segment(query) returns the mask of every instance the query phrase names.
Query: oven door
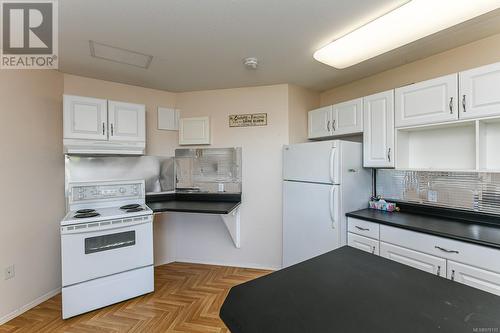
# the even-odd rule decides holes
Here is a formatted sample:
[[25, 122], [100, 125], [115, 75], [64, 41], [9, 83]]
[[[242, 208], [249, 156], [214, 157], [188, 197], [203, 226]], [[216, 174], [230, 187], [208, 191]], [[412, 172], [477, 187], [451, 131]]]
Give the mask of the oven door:
[[101, 277], [110, 275], [141, 267], [153, 265], [153, 238], [152, 223], [150, 219], [146, 222], [126, 224], [121, 223], [115, 227], [111, 221], [110, 226], [103, 229], [99, 227], [81, 229], [61, 234], [62, 258], [62, 285], [67, 286]]

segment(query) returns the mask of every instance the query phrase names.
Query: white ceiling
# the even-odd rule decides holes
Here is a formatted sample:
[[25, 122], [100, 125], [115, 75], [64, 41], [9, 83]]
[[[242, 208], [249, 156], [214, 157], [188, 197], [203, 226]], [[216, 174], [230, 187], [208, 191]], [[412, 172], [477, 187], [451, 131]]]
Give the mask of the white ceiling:
[[[488, 14], [344, 70], [337, 70], [315, 61], [312, 57], [313, 52], [322, 46], [407, 1], [405, 0], [144, 0], [61, 0], [60, 5], [60, 70], [69, 73], [175, 92], [284, 83], [291, 83], [321, 91], [500, 32], [500, 10]], [[90, 57], [89, 40], [139, 52], [154, 56], [149, 69], [140, 68]], [[241, 60], [246, 57], [257, 57], [260, 63], [257, 71], [251, 71], [244, 68]]]

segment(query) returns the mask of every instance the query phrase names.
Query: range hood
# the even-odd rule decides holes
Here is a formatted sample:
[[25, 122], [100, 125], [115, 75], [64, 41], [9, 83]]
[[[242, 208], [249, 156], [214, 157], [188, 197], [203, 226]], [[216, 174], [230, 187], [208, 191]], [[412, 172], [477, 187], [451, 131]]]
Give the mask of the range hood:
[[79, 139], [63, 139], [64, 149], [64, 153], [70, 155], [144, 155], [145, 151], [145, 142], [114, 141], [85, 140]]

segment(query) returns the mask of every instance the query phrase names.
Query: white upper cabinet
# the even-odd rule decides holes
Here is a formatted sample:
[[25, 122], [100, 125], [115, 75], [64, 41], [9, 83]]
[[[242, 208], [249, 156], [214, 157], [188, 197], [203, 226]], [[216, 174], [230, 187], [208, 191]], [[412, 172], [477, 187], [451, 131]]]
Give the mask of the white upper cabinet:
[[108, 101], [108, 109], [109, 119], [108, 117], [109, 137], [109, 141], [132, 141], [145, 142], [145, 106], [140, 104], [136, 104], [113, 101]]
[[308, 138], [312, 139], [315, 138], [327, 137], [332, 135], [332, 106], [330, 105], [313, 110], [308, 112]]
[[335, 136], [340, 135], [346, 135], [359, 133], [363, 133], [363, 119], [362, 106], [363, 108], [362, 98], [323, 107], [308, 112], [308, 138], [310, 139]]
[[395, 127], [401, 127], [444, 122], [458, 120], [458, 74], [453, 74], [413, 84], [395, 89]]
[[107, 134], [108, 126], [107, 100], [69, 95], [64, 95], [64, 110], [63, 115], [64, 121], [64, 138], [73, 139], [107, 140], [108, 132]]
[[363, 99], [364, 128], [363, 143], [363, 163], [365, 167], [384, 167], [389, 168], [394, 167], [394, 142], [395, 138], [394, 131], [394, 90], [388, 91], [368, 96]]
[[105, 154], [138, 155], [144, 154], [146, 142], [145, 107], [144, 105], [112, 101], [87, 97], [64, 95], [64, 108], [63, 112], [64, 118], [64, 136], [63, 141], [65, 154]]
[[179, 145], [197, 145], [210, 144], [210, 124], [209, 117], [194, 117], [192, 118], [181, 118], [179, 122]]
[[363, 104], [363, 98], [359, 98], [353, 100], [333, 105], [331, 124], [331, 128], [333, 132], [332, 135], [341, 135], [359, 133], [363, 132], [363, 116], [362, 112]]
[[460, 79], [460, 118], [466, 119], [500, 115], [500, 63], [493, 64], [473, 69], [459, 73]]

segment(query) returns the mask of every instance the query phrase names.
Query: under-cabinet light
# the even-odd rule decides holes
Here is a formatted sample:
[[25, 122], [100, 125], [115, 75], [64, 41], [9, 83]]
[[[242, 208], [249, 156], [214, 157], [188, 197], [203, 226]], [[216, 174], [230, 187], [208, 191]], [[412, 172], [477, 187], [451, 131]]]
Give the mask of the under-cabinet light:
[[323, 63], [339, 69], [348, 67], [435, 33], [471, 19], [496, 9], [500, 7], [500, 0], [412, 0], [321, 48], [314, 53], [314, 58]]

